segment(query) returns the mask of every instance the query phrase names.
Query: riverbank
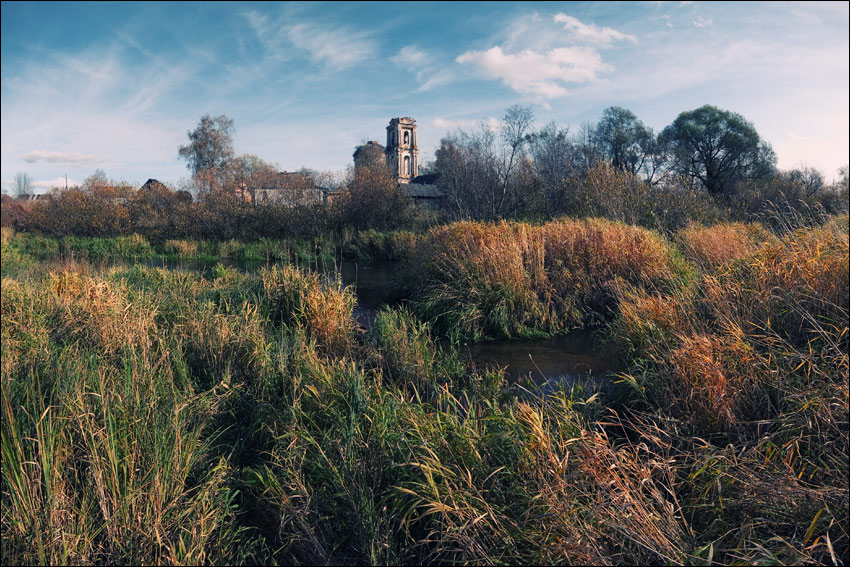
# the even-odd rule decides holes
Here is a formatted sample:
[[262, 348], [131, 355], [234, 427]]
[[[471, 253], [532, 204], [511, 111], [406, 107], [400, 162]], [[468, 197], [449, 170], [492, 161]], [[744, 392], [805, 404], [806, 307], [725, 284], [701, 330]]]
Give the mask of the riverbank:
[[373, 262], [400, 261], [409, 257], [418, 236], [411, 232], [346, 231], [340, 235], [314, 238], [307, 240], [262, 238], [254, 242], [205, 240], [170, 239], [151, 241], [137, 234], [109, 238], [68, 236], [57, 238], [26, 232], [19, 232], [3, 227], [4, 257], [3, 264], [4, 274], [35, 263], [63, 259], [99, 263], [121, 260], [135, 261], [156, 259], [207, 262], [224, 261], [247, 262], [278, 262], [311, 265], [333, 265], [334, 260], [349, 259]]
[[[403, 246], [419, 270], [405, 276], [407, 304], [378, 310], [368, 335], [356, 330], [354, 289], [310, 271], [283, 264], [247, 272], [219, 265], [205, 273], [137, 266], [102, 266], [65, 256], [60, 264], [43, 262], [12, 234], [3, 231], [2, 340], [2, 555], [11, 563], [572, 563], [847, 563], [848, 331], [848, 225], [846, 215], [816, 228], [774, 236], [755, 225], [730, 224], [686, 229], [671, 238], [609, 221], [566, 219], [541, 225], [464, 223], [439, 227]], [[595, 329], [614, 355], [623, 394], [614, 399], [581, 385], [519, 395], [504, 389], [507, 377], [498, 370], [468, 368], [460, 351], [440, 344], [437, 337], [552, 336], [577, 326]]]

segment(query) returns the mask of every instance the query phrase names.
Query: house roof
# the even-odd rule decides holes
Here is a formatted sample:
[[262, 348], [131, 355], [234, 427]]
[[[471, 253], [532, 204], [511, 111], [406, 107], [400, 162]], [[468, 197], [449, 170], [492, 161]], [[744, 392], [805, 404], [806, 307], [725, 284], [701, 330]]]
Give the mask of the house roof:
[[414, 184], [431, 185], [435, 184], [440, 175], [438, 174], [430, 174], [418, 175], [410, 182]]
[[438, 187], [432, 184], [409, 183], [407, 184], [401, 184], [400, 187], [405, 194], [409, 197], [416, 198], [441, 198], [445, 197], [445, 193]]

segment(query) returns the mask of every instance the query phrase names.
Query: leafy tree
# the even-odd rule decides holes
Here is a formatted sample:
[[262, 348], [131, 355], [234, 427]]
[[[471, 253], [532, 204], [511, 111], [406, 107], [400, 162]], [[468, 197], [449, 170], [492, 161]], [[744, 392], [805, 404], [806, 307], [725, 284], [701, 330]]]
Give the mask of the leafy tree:
[[650, 182], [657, 169], [653, 157], [656, 148], [654, 132], [646, 126], [630, 111], [621, 107], [609, 107], [604, 110], [601, 120], [596, 126], [592, 135], [593, 141], [601, 158], [609, 160], [616, 169], [623, 169], [635, 175], [644, 172]]
[[179, 156], [187, 161], [187, 166], [195, 178], [203, 178], [203, 185], [210, 189], [217, 183], [223, 185], [234, 153], [232, 143], [233, 120], [223, 115], [214, 118], [206, 113], [200, 120], [195, 130], [187, 132], [189, 144], [178, 148]]
[[681, 113], [671, 125], [664, 129], [661, 135], [662, 142], [668, 146], [673, 160], [672, 165], [674, 172], [691, 177], [713, 196], [730, 197], [736, 184], [743, 181], [764, 178], [775, 171], [776, 157], [770, 145], [761, 139], [753, 125], [738, 114], [709, 105]]
[[353, 154], [355, 168], [365, 167], [375, 171], [382, 171], [387, 169], [387, 165], [385, 153], [385, 148], [379, 143], [375, 141], [370, 141], [357, 146]]

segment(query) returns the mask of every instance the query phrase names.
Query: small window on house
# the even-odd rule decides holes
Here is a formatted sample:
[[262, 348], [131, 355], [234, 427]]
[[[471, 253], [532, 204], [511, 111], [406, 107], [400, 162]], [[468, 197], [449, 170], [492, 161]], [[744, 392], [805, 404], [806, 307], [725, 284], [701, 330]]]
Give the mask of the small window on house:
[[410, 160], [409, 156], [405, 156], [404, 159], [404, 171], [406, 176], [410, 176], [411, 172], [410, 167]]
[[404, 133], [404, 143], [405, 145], [409, 145], [409, 133], [410, 132], [406, 131]]

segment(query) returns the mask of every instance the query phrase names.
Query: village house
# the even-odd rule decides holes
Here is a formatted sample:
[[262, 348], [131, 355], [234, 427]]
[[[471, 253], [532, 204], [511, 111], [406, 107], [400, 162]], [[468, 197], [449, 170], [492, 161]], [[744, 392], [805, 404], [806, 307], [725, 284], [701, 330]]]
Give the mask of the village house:
[[241, 198], [254, 204], [276, 204], [286, 206], [298, 206], [318, 204], [330, 204], [340, 192], [317, 185], [313, 176], [307, 172], [294, 172], [282, 171], [276, 177], [266, 180], [261, 185], [253, 186], [243, 182], [239, 189]]

